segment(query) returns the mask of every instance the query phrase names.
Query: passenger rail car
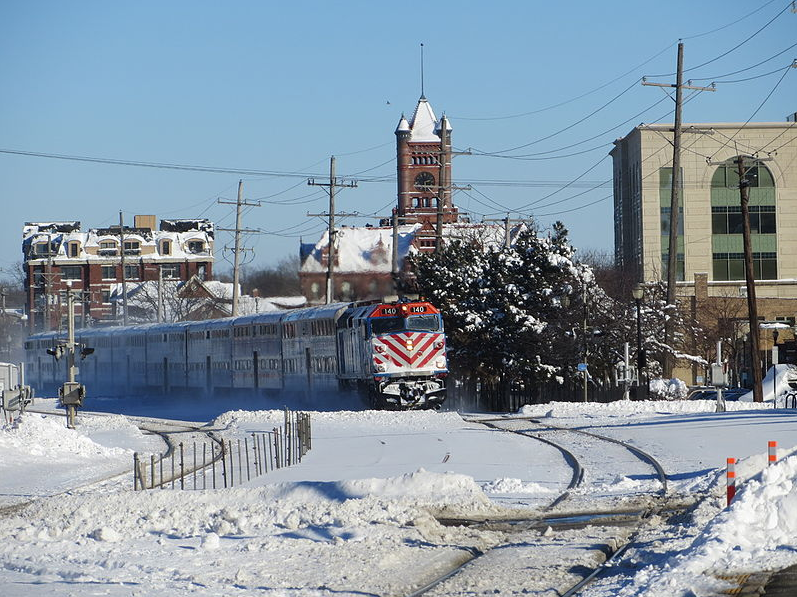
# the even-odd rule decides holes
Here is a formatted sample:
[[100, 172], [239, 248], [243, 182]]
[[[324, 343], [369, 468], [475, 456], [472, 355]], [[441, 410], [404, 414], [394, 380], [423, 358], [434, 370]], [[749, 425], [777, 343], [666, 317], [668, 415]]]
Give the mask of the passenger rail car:
[[[301, 393], [308, 396], [345, 390], [359, 391], [374, 407], [404, 409], [438, 408], [445, 398], [446, 349], [442, 318], [437, 308], [425, 301], [404, 301], [400, 302], [342, 303], [214, 320], [76, 330], [77, 343], [96, 349], [79, 364], [79, 381], [88, 386], [90, 392], [115, 394], [191, 392], [218, 393], [238, 391]], [[45, 350], [65, 341], [61, 334], [50, 332], [33, 335], [25, 342], [28, 378], [40, 391], [52, 391], [66, 379], [66, 358], [56, 362]]]

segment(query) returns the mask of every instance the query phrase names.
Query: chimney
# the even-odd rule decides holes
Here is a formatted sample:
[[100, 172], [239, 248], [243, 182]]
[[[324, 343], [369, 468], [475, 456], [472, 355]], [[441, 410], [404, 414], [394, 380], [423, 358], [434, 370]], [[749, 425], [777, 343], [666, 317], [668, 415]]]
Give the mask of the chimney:
[[139, 229], [147, 229], [151, 231], [155, 229], [156, 225], [156, 215], [134, 215], [134, 228]]

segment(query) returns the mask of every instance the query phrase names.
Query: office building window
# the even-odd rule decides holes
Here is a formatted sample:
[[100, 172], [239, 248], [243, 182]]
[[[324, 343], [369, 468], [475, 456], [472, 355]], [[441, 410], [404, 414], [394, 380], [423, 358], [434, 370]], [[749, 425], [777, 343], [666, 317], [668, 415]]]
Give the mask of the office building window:
[[[713, 280], [745, 280], [744, 253], [713, 253]], [[774, 252], [753, 253], [753, 275], [756, 280], [768, 280], [777, 279], [777, 258]]]
[[[740, 206], [712, 206], [712, 234], [743, 234], [743, 221]], [[776, 234], [775, 205], [754, 206], [749, 206], [749, 217], [751, 234]]]
[[[740, 204], [739, 177], [738, 166], [735, 162], [737, 158], [732, 158], [716, 168], [712, 177], [711, 185], [712, 261], [713, 280], [745, 280], [745, 271], [743, 245], [743, 221]], [[769, 170], [763, 163], [746, 160], [743, 176], [748, 189], [749, 222], [754, 251], [753, 256], [753, 274], [755, 279], [764, 280], [777, 279], [778, 264], [777, 249], [777, 224], [774, 180]]]

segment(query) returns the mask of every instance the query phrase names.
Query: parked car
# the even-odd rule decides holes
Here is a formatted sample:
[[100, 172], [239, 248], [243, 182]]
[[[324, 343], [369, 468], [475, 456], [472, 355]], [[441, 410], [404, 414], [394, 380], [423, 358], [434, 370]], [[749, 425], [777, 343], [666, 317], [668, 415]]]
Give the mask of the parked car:
[[[717, 389], [714, 387], [700, 387], [692, 390], [687, 396], [686, 400], [716, 400], [717, 396]], [[751, 391], [747, 389], [735, 387], [736, 388], [723, 388], [722, 393], [723, 399], [726, 401], [736, 401], [743, 395]]]

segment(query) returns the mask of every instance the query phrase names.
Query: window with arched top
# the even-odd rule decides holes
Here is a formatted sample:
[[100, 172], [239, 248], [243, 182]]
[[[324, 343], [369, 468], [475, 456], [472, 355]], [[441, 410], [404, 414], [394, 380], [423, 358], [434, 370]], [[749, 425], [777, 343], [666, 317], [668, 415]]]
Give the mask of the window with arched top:
[[743, 158], [743, 169], [740, 176], [738, 163], [739, 159], [735, 157], [718, 166], [711, 179], [712, 251], [713, 280], [745, 280], [744, 266], [743, 223], [740, 201], [740, 181], [747, 186], [749, 199], [748, 206], [752, 248], [754, 277], [760, 280], [777, 279], [777, 249], [776, 192], [773, 175], [762, 161]]

